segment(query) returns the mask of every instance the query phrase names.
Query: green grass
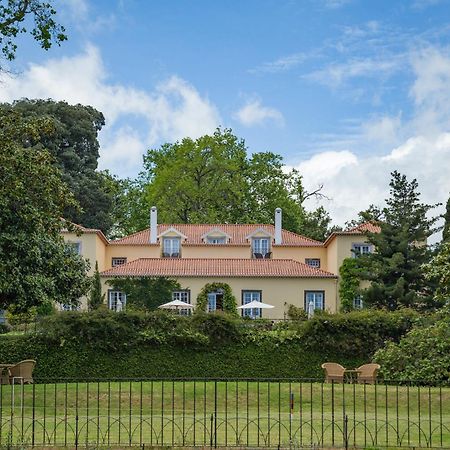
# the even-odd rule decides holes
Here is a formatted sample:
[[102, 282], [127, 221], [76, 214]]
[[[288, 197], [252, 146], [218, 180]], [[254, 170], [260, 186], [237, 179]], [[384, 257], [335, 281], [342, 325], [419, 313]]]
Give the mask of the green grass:
[[[0, 445], [24, 443], [30, 445], [74, 446], [76, 434], [80, 445], [99, 446], [118, 445], [209, 445], [211, 440], [218, 445], [275, 447], [320, 445], [328, 447], [344, 445], [344, 417], [348, 416], [347, 433], [350, 446], [417, 447], [450, 447], [450, 388], [389, 386], [334, 385], [304, 382], [255, 382], [153, 381], [38, 384], [32, 386], [1, 386], [0, 399]], [[291, 415], [290, 402], [293, 397], [293, 409]]]

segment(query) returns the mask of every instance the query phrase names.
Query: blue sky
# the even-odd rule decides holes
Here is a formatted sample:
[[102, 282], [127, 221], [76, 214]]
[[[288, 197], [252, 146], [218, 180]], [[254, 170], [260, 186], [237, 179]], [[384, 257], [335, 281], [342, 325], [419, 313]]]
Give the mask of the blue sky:
[[135, 176], [141, 168], [141, 156], [145, 149], [188, 136], [194, 137], [210, 132], [217, 126], [231, 127], [236, 134], [245, 139], [250, 152], [268, 150], [282, 154], [288, 167], [296, 167], [303, 173], [306, 186], [311, 189], [322, 183], [329, 199], [323, 201], [339, 225], [370, 203], [380, 204], [387, 195], [389, 171], [397, 169], [419, 180], [425, 200], [433, 203], [446, 201], [450, 190], [450, 182], [446, 168], [450, 162], [450, 2], [435, 0], [388, 1], [350, 0], [253, 0], [238, 1], [98, 0], [59, 0], [56, 4], [60, 20], [66, 27], [70, 39], [59, 47], [43, 53], [31, 39], [21, 39], [17, 61], [10, 67], [17, 73], [11, 78], [5, 76], [0, 90], [0, 100], [10, 101], [22, 96], [60, 99], [94, 105], [106, 115], [107, 125], [101, 133], [101, 166], [120, 176]]

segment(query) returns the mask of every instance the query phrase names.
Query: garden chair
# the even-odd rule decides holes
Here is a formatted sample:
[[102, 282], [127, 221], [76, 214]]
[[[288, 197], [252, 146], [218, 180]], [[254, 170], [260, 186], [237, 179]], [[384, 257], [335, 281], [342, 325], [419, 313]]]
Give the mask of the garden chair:
[[24, 360], [10, 367], [9, 368], [9, 378], [11, 385], [13, 382], [24, 383], [33, 383], [33, 379], [32, 374], [34, 368], [36, 364], [36, 360]]
[[357, 368], [357, 382], [361, 384], [375, 384], [377, 380], [377, 373], [380, 368], [380, 365], [375, 363], [371, 363], [369, 364], [365, 364]]
[[330, 382], [336, 382], [343, 383], [344, 381], [345, 368], [339, 364], [337, 363], [328, 362], [321, 365], [323, 366], [321, 366], [325, 371], [325, 382], [329, 383]]

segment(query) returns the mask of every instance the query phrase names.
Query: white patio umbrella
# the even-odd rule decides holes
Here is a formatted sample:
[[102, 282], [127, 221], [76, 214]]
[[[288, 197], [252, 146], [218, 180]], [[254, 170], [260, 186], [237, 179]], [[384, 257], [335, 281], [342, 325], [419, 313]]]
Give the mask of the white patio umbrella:
[[160, 305], [159, 308], [166, 309], [173, 309], [175, 310], [192, 308], [194, 306], [189, 303], [178, 300], [173, 300], [173, 301]]
[[249, 309], [251, 311], [250, 316], [251, 318], [252, 316], [253, 318], [252, 313], [254, 309], [271, 309], [275, 307], [272, 305], [261, 302], [255, 300], [240, 306], [239, 305], [238, 309], [247, 310]]
[[307, 313], [308, 319], [311, 319], [313, 317], [314, 313], [314, 304], [311, 300], [308, 305]]

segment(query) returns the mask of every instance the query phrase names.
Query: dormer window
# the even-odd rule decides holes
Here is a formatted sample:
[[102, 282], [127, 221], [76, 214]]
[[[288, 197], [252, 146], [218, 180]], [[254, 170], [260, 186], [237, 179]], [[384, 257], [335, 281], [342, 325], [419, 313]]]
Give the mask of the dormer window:
[[181, 244], [180, 246], [181, 239], [178, 237], [164, 237], [163, 240], [163, 247], [162, 256], [165, 257], [169, 257], [176, 258], [180, 257], [180, 250]]
[[223, 237], [208, 237], [206, 238], [206, 242], [209, 244], [225, 244], [226, 242], [226, 238], [225, 236]]
[[202, 241], [207, 244], [226, 244], [230, 241], [231, 237], [231, 236], [224, 232], [222, 229], [218, 228], [213, 228], [208, 231], [208, 232], [201, 236]]
[[265, 258], [269, 258], [271, 257], [270, 246], [270, 239], [267, 237], [261, 237], [256, 238], [252, 238], [252, 247], [253, 257], [259, 259]]

